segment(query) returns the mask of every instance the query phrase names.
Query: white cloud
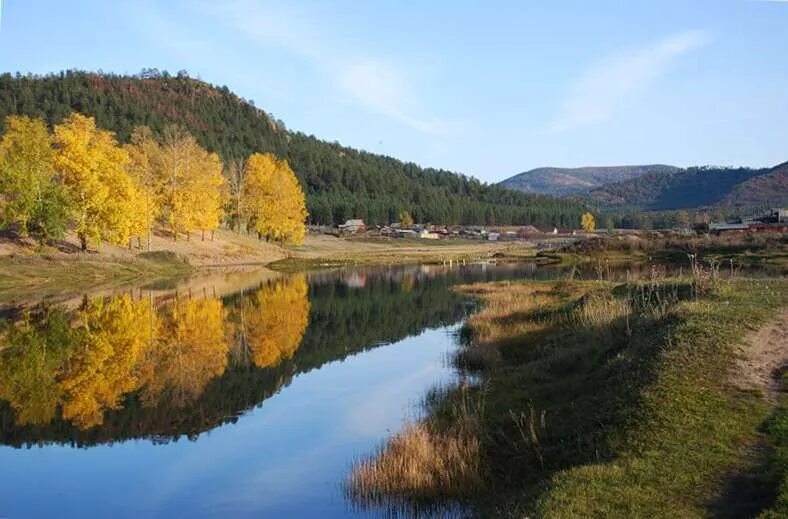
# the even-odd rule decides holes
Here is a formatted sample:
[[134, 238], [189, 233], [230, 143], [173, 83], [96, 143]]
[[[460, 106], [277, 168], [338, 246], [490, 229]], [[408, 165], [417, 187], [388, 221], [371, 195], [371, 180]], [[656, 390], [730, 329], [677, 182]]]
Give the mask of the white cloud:
[[369, 111], [385, 116], [426, 134], [439, 135], [447, 133], [450, 127], [441, 121], [425, 119], [415, 115], [416, 109], [412, 106], [419, 103], [404, 80], [404, 74], [399, 73], [395, 67], [380, 61], [372, 60], [360, 60], [350, 63], [342, 68], [337, 78], [339, 85], [344, 92]]
[[582, 73], [570, 88], [561, 110], [550, 126], [551, 131], [560, 132], [606, 121], [649, 86], [665, 75], [679, 57], [710, 42], [710, 38], [704, 31], [689, 31], [674, 35], [641, 48], [612, 56], [595, 63]]
[[263, 3], [246, 0], [237, 0], [232, 2], [205, 4], [204, 8], [209, 12], [218, 16], [261, 48], [276, 46], [310, 64], [333, 86], [348, 96], [349, 100], [369, 112], [386, 117], [425, 134], [442, 135], [450, 130], [449, 125], [424, 115], [422, 105], [412, 87], [413, 82], [402, 68], [382, 59], [343, 49], [325, 29], [325, 24], [319, 24], [314, 21], [312, 14], [295, 3], [267, 2]]

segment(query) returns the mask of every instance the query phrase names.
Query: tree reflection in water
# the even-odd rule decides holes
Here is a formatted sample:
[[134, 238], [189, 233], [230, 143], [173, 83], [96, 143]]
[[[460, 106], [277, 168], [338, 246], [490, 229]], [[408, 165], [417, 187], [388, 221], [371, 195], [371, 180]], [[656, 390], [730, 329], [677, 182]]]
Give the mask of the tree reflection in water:
[[[84, 431], [102, 426], [108, 412], [162, 406], [183, 408], [200, 398], [209, 384], [226, 372], [231, 340], [250, 349], [249, 359], [260, 367], [274, 366], [283, 359], [292, 357], [301, 342], [309, 317], [306, 276], [299, 275], [262, 285], [241, 297], [239, 304], [228, 306], [219, 298], [176, 295], [173, 299], [157, 306], [150, 297], [135, 299], [128, 294], [86, 299], [77, 310], [43, 306], [24, 313], [19, 321], [4, 324], [0, 353], [0, 399], [13, 411], [13, 418], [3, 415], [2, 428], [31, 426], [63, 428], [67, 426]], [[231, 318], [240, 313], [241, 319]]]
[[290, 383], [293, 377], [331, 362], [436, 327], [456, 323], [469, 309], [467, 302], [449, 288], [458, 283], [533, 275], [533, 267], [489, 270], [477, 267], [451, 270], [438, 267], [415, 266], [287, 276], [222, 298], [181, 292], [159, 297], [145, 291], [98, 298], [86, 298], [75, 311], [62, 306], [37, 306], [0, 327], [0, 443], [17, 446], [47, 443], [62, 443], [83, 446], [141, 438], [163, 443], [185, 436], [192, 438], [221, 424], [233, 422]]

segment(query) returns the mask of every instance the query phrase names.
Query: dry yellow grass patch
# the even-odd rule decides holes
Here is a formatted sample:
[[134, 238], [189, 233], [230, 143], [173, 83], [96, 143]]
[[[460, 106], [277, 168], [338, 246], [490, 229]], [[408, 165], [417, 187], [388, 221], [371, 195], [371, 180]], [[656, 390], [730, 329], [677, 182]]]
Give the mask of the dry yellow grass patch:
[[440, 431], [428, 421], [408, 422], [403, 429], [388, 440], [375, 454], [356, 463], [348, 479], [346, 489], [356, 503], [389, 503], [399, 497], [410, 502], [417, 501], [434, 502], [442, 500], [459, 499], [482, 487], [478, 415], [465, 407], [449, 430]]
[[469, 320], [469, 328], [473, 330], [475, 344], [479, 347], [483, 347], [491, 342], [499, 341], [543, 328], [547, 324], [536, 318], [526, 319], [522, 317], [555, 304], [561, 299], [558, 295], [537, 284], [531, 285], [523, 284], [499, 283], [497, 284], [481, 284], [462, 286], [459, 290], [479, 297], [485, 301], [483, 310], [472, 316]]

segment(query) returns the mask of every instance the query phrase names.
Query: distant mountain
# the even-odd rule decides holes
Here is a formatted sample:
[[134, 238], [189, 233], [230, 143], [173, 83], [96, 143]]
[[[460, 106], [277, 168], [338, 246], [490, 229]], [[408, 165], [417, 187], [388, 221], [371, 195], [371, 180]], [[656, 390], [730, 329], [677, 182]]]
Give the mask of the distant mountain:
[[735, 168], [706, 166], [685, 168], [663, 165], [563, 168], [544, 167], [525, 172], [500, 182], [499, 186], [522, 191], [583, 200], [605, 212], [662, 211], [715, 207], [725, 210], [754, 209], [788, 206], [788, 161], [772, 168]]
[[737, 185], [720, 201], [718, 205], [728, 207], [752, 207], [756, 206], [769, 207], [788, 207], [788, 161], [773, 168], [767, 173], [753, 177]]
[[742, 168], [693, 167], [666, 173], [651, 172], [635, 178], [592, 189], [587, 196], [593, 203], [607, 209], [660, 211], [714, 206], [761, 207], [784, 204], [788, 196], [788, 167], [784, 164], [776, 167], [759, 169]]
[[596, 188], [610, 184], [634, 179], [649, 174], [661, 174], [677, 172], [679, 168], [667, 165], [636, 165], [630, 166], [593, 167], [565, 168], [545, 167], [533, 169], [514, 176], [499, 183], [503, 187], [525, 192], [544, 194], [555, 196], [564, 196], [584, 194]]

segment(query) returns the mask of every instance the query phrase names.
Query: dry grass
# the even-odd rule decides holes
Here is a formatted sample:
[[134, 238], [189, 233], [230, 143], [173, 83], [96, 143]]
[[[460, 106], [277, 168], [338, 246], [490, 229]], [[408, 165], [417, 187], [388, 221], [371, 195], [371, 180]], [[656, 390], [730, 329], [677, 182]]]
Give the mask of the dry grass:
[[510, 282], [467, 285], [457, 287], [458, 291], [484, 299], [484, 310], [471, 316], [468, 322], [468, 329], [473, 331], [473, 341], [477, 346], [481, 347], [542, 328], [545, 323], [541, 322], [536, 315], [529, 315], [534, 319], [522, 319], [530, 314], [543, 312], [547, 308], [554, 306], [560, 299], [557, 293], [537, 285], [525, 285], [517, 284], [515, 290]]
[[632, 308], [628, 300], [613, 297], [608, 294], [603, 295], [593, 294], [584, 299], [582, 304], [573, 311], [567, 319], [574, 326], [578, 328], [597, 328], [609, 325], [615, 321], [622, 318], [629, 318], [632, 313]]
[[533, 249], [528, 243], [512, 242], [493, 242], [474, 240], [371, 239], [349, 238], [341, 238], [325, 235], [308, 235], [303, 245], [292, 250], [288, 259], [277, 262], [272, 266], [278, 270], [307, 270], [311, 268], [324, 268], [345, 265], [390, 264], [459, 264], [493, 258], [502, 261], [534, 255]]
[[346, 483], [346, 493], [353, 502], [362, 507], [398, 504], [410, 508], [419, 503], [433, 505], [440, 503], [448, 505], [471, 495], [482, 488], [484, 480], [480, 453], [479, 424], [481, 409], [479, 405], [469, 404], [467, 400], [462, 399], [451, 408], [450, 426], [443, 430], [435, 420], [423, 420], [406, 423], [402, 430], [390, 438], [376, 453], [355, 463]]

